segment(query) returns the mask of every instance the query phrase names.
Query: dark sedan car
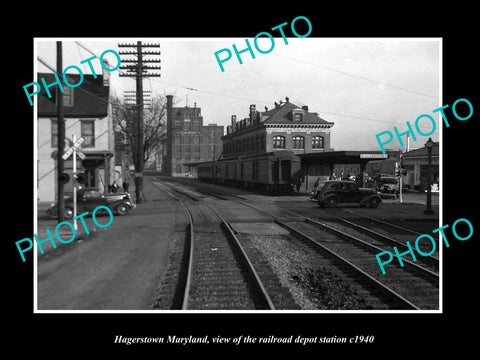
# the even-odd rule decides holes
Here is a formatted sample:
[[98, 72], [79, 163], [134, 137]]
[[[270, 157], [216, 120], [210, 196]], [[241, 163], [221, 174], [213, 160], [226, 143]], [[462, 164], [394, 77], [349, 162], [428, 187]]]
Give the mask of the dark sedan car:
[[374, 208], [378, 207], [381, 202], [381, 198], [375, 190], [370, 188], [359, 188], [355, 182], [349, 181], [340, 181], [335, 180], [331, 181], [321, 182], [316, 188], [312, 194], [311, 199], [312, 201], [316, 201], [322, 207], [334, 207], [340, 203], [357, 203], [363, 206], [369, 205], [370, 207]]
[[[101, 205], [106, 206], [112, 210], [112, 212], [118, 215], [124, 215], [137, 206], [132, 201], [128, 193], [121, 193], [101, 194], [97, 188], [82, 188], [77, 191], [77, 215], [86, 212], [92, 213], [95, 209], [97, 207]], [[73, 197], [68, 195], [65, 199], [65, 218], [73, 218]], [[58, 204], [53, 204], [47, 211], [48, 214], [55, 215], [58, 213]]]

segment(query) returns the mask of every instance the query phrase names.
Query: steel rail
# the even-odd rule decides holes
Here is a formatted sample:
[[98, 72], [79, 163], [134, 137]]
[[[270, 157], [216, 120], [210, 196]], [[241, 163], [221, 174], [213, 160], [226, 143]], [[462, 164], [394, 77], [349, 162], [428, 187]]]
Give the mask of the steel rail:
[[[394, 246], [402, 248], [404, 250], [408, 250], [408, 247], [403, 243], [397, 240], [375, 231], [340, 217], [335, 217], [337, 220], [349, 225], [350, 226], [355, 229], [368, 235], [375, 237], [380, 240]], [[438, 269], [439, 263], [439, 259], [435, 257], [430, 256], [420, 258], [422, 262], [431, 265], [436, 266]]]
[[[242, 259], [245, 264], [250, 275], [254, 279], [254, 283], [257, 289], [260, 293], [269, 310], [275, 310], [275, 307], [264, 285], [247, 254], [234, 232], [233, 228], [230, 225], [211, 204], [203, 203], [205, 205], [217, 216], [228, 235], [232, 238], [235, 245], [240, 252]], [[187, 204], [182, 201], [176, 196], [170, 193], [175, 198], [184, 206], [188, 214], [190, 225], [190, 246], [188, 266], [187, 276], [184, 294], [184, 298], [182, 304], [182, 310], [188, 309], [188, 302], [192, 281], [193, 269], [194, 247], [193, 217]], [[201, 201], [192, 195], [175, 188], [170, 188], [174, 191], [190, 198], [195, 201]]]
[[[273, 219], [275, 223], [300, 236], [324, 252], [332, 256], [361, 276], [371, 284], [380, 289], [383, 293], [401, 303], [409, 309], [417, 310], [421, 310], [420, 308], [396, 292], [377, 280], [367, 273], [337, 253], [298, 230], [287, 224], [279, 220], [269, 213], [248, 204], [244, 204], [243, 202], [239, 202], [246, 206], [251, 208]], [[305, 218], [303, 216], [293, 213], [291, 213], [301, 218]]]
[[[192, 280], [193, 266], [194, 242], [193, 217], [189, 207], [185, 203], [185, 202], [178, 197], [171, 193], [171, 192], [164, 188], [164, 191], [168, 193], [172, 197], [178, 201], [184, 208], [187, 219], [189, 231], [189, 244], [188, 261], [187, 274], [185, 280], [185, 285], [183, 290], [182, 305], [182, 310], [188, 310], [188, 303], [189, 295], [191, 287]], [[176, 189], [170, 187], [170, 189], [177, 191]], [[162, 184], [161, 187], [168, 187]], [[193, 200], [198, 200], [197, 198]]]
[[[385, 250], [356, 237], [346, 233], [340, 230], [319, 222], [315, 220], [308, 218], [304, 221], [312, 223], [321, 227], [329, 231], [338, 235], [342, 236], [350, 241], [358, 243], [372, 251], [379, 252], [384, 252]], [[406, 259], [402, 259], [402, 262], [412, 270], [420, 274], [433, 280], [438, 284], [439, 276], [437, 273], [433, 272]], [[398, 258], [395, 254], [394, 256]]]
[[344, 211], [361, 217], [372, 221], [395, 228], [402, 230], [406, 232], [410, 232], [411, 234], [420, 235], [422, 234], [420, 233], [415, 231], [407, 228], [401, 227], [401, 226], [390, 223], [387, 222], [382, 220], [370, 217], [365, 215], [359, 214], [350, 210], [346, 209], [343, 209]]
[[177, 198], [179, 202], [183, 205], [184, 209], [185, 209], [188, 220], [189, 225], [189, 240], [188, 265], [186, 278], [184, 292], [183, 290], [182, 310], [188, 310], [188, 303], [191, 286], [192, 282], [193, 266], [194, 242], [193, 216], [190, 209], [188, 207], [181, 199]]
[[366, 280], [371, 284], [378, 288], [387, 296], [394, 299], [394, 300], [403, 304], [407, 309], [420, 310], [421, 309], [398, 293], [388, 287], [380, 282], [351, 262], [327, 247], [321, 244], [314, 239], [291, 226], [285, 223], [278, 220], [273, 220], [279, 225], [294, 233], [308, 241], [324, 252], [335, 258]]
[[[371, 284], [380, 289], [383, 293], [401, 303], [407, 308], [417, 310], [422, 310], [417, 306], [398, 293], [377, 280], [367, 273], [334, 251], [321, 244], [307, 235], [285, 223], [279, 220], [268, 212], [239, 200], [234, 200], [237, 202], [269, 217], [276, 223], [308, 241], [319, 249], [335, 258], [358, 274], [359, 274]], [[293, 212], [288, 210], [282, 209], [281, 211], [300, 218], [301, 219], [306, 222], [311, 222], [339, 235], [347, 237], [355, 242], [359, 242], [369, 248], [376, 251], [385, 251], [362, 240], [356, 238], [339, 230], [318, 222], [312, 219]], [[407, 260], [401, 260], [405, 263], [412, 267], [412, 269], [417, 270], [425, 276], [438, 280], [438, 275]]]
[[264, 285], [247, 254], [236, 235], [233, 229], [227, 221], [219, 214], [217, 210], [208, 204], [206, 204], [210, 209], [219, 219], [221, 221], [223, 226], [227, 229], [229, 236], [233, 239], [237, 249], [241, 252], [243, 261], [247, 264], [247, 268], [251, 275], [255, 280], [255, 284], [258, 289], [262, 295], [270, 310], [275, 310], [275, 307]]

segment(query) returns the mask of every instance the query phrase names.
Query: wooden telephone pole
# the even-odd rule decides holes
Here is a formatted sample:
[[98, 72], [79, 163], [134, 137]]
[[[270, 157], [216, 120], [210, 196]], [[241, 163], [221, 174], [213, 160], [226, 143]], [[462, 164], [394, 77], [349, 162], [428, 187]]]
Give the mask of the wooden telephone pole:
[[[64, 184], [66, 179], [63, 179], [64, 175], [64, 161], [62, 157], [65, 146], [65, 124], [64, 113], [63, 90], [56, 92], [57, 98], [57, 143], [57, 181], [58, 215], [58, 221], [59, 223], [64, 221], [65, 213]], [[56, 46], [57, 57], [56, 72], [61, 75], [63, 65], [63, 49], [61, 41], [57, 41]]]
[[159, 63], [161, 59], [152, 59], [144, 58], [144, 56], [155, 55], [160, 55], [160, 51], [144, 51], [144, 48], [160, 48], [160, 44], [143, 44], [140, 40], [135, 44], [118, 44], [119, 48], [132, 48], [133, 50], [129, 51], [119, 52], [120, 55], [134, 55], [135, 59], [122, 59], [121, 63], [127, 65], [121, 65], [119, 69], [128, 70], [126, 74], [120, 74], [121, 77], [136, 77], [136, 97], [137, 123], [137, 141], [136, 158], [134, 159], [135, 171], [136, 203], [143, 203], [143, 184], [144, 158], [144, 127], [143, 112], [144, 108], [143, 89], [143, 78], [148, 77], [160, 77], [160, 73], [152, 73], [151, 71], [161, 70], [161, 66], [149, 65], [145, 65], [145, 63]]

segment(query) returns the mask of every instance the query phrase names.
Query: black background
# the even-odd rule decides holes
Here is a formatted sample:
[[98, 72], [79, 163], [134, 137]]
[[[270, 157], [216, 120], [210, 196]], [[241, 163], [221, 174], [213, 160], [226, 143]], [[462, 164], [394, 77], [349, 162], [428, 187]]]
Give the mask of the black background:
[[[161, 3], [151, 5], [79, 4], [68, 9], [53, 4], [33, 6], [25, 5], [25, 10], [15, 14], [17, 25], [2, 24], [4, 36], [3, 73], [7, 75], [7, 84], [3, 83], [3, 202], [3, 228], [6, 232], [2, 242], [2, 273], [7, 285], [2, 291], [5, 335], [3, 343], [22, 354], [31, 349], [38, 354], [44, 353], [53, 358], [75, 355], [98, 356], [104, 351], [129, 354], [148, 351], [161, 358], [166, 351], [208, 353], [223, 350], [236, 353], [279, 350], [283, 353], [342, 354], [346, 352], [384, 358], [393, 354], [416, 357], [422, 354], [439, 354], [449, 349], [467, 354], [474, 345], [476, 324], [472, 318], [476, 312], [477, 260], [479, 233], [478, 211], [473, 210], [478, 203], [477, 126], [480, 110], [476, 85], [479, 80], [477, 48], [478, 40], [473, 31], [478, 25], [475, 6], [458, 2], [427, 8], [405, 3], [385, 3], [381, 5], [343, 2], [336, 7], [317, 2], [307, 5], [296, 3], [278, 3], [261, 7], [238, 2], [217, 5], [177, 3], [167, 6]], [[443, 285], [444, 314], [88, 314], [33, 314], [33, 258], [27, 256], [27, 262], [22, 263], [14, 242], [33, 235], [33, 137], [33, 110], [26, 99], [22, 86], [33, 81], [33, 37], [236, 37], [249, 38], [300, 15], [308, 17], [314, 27], [310, 37], [443, 37], [443, 104], [451, 104], [446, 112], [451, 126], [443, 130], [443, 224], [451, 224], [459, 218], [467, 218], [474, 224], [474, 236], [467, 241], [452, 240], [448, 249], [444, 248]], [[201, 336], [208, 335], [230, 337], [245, 335], [262, 337], [300, 335], [306, 337], [375, 335], [375, 342], [370, 345], [241, 345], [177, 346], [157, 345], [113, 345], [116, 334], [131, 337]], [[467, 98], [473, 104], [474, 114], [467, 122], [453, 119], [450, 106], [459, 98]]]

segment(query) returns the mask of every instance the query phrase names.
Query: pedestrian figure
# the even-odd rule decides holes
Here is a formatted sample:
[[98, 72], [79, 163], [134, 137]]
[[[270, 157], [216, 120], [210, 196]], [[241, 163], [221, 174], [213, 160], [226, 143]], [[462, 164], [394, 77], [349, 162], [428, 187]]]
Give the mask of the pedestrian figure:
[[296, 185], [297, 194], [299, 192], [301, 185], [303, 181], [304, 180], [300, 177], [297, 182]]
[[112, 193], [116, 193], [118, 189], [118, 184], [117, 186], [116, 181], [114, 181], [112, 185], [110, 187], [110, 192]]
[[122, 185], [124, 192], [128, 192], [129, 184], [127, 180], [124, 180], [122, 184]]
[[320, 182], [320, 178], [318, 177], [316, 181], [314, 183], [314, 189], [318, 186]]

